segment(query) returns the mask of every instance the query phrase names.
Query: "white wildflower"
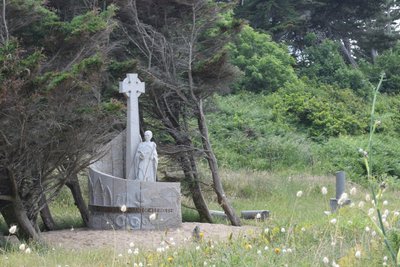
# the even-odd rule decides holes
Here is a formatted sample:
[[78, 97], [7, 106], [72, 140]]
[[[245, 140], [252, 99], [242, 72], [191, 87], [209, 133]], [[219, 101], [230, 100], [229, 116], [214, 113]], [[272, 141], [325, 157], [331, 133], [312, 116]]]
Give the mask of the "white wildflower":
[[363, 208], [365, 206], [365, 202], [364, 201], [360, 201], [358, 205], [359, 208]]
[[375, 237], [377, 233], [375, 232], [377, 231], [372, 231], [371, 236], [374, 237]]
[[19, 250], [24, 251], [26, 249], [26, 245], [25, 244], [21, 244], [19, 247]]
[[331, 213], [330, 211], [324, 211], [324, 214], [328, 216], [332, 214]]
[[131, 248], [135, 246], [134, 243], [135, 242], [130, 242], [129, 244], [129, 248], [130, 246]]
[[269, 248], [270, 247], [266, 246], [264, 248], [265, 251], [269, 250]]
[[130, 249], [128, 249], [127, 253], [130, 254], [132, 254], [133, 251]]
[[286, 232], [285, 228], [282, 227], [281, 230], [282, 233]]
[[196, 250], [200, 250], [200, 246], [196, 246], [195, 250], [196, 248]]
[[385, 255], [383, 258], [383, 261], [387, 261], [388, 259], [387, 255], [386, 257]]
[[369, 194], [366, 194], [365, 199], [368, 203], [371, 199]]
[[400, 213], [397, 211], [396, 210], [393, 214], [394, 217], [396, 217], [400, 215]]
[[358, 259], [362, 258], [361, 257], [361, 251], [357, 250], [355, 254], [355, 257]]
[[340, 206], [344, 205], [348, 199], [348, 194], [346, 193], [342, 193], [341, 197], [339, 198], [338, 203]]
[[301, 230], [303, 232], [307, 231], [306, 230], [305, 227], [302, 227]]
[[257, 250], [257, 254], [260, 255], [262, 254], [261, 250]]
[[365, 230], [366, 232], [370, 232], [370, 228], [367, 226], [366, 225]]
[[324, 264], [329, 264], [329, 260], [328, 257], [324, 257], [322, 261]]
[[368, 216], [369, 216], [373, 215], [375, 210], [373, 209], [375, 208], [370, 208], [368, 211]]
[[11, 234], [15, 234], [17, 230], [17, 226], [16, 225], [12, 225], [9, 229], [9, 233]]
[[331, 225], [332, 224], [336, 224], [337, 223], [337, 219], [335, 218], [334, 218], [330, 220]]
[[121, 211], [121, 212], [125, 213], [127, 210], [127, 206], [126, 205], [122, 205], [120, 209]]
[[32, 253], [31, 252], [31, 249], [29, 247], [25, 249], [25, 253], [28, 254]]
[[357, 189], [354, 187], [352, 187], [350, 191], [350, 195], [356, 195], [357, 193]]
[[385, 209], [383, 216], [387, 216], [385, 217], [389, 216], [390, 212], [388, 209]]
[[150, 221], [152, 221], [156, 220], [157, 216], [157, 214], [156, 213], [152, 213], [152, 215], [151, 213], [149, 217]]
[[303, 193], [302, 191], [298, 191], [296, 195], [298, 198], [302, 197]]
[[328, 191], [326, 187], [322, 187], [321, 192], [324, 196], [325, 195], [329, 192]]
[[356, 205], [355, 204], [353, 201], [352, 204], [351, 202], [349, 207], [352, 208]]
[[290, 248], [288, 248], [287, 251], [288, 253], [292, 253], [294, 251]]
[[386, 199], [384, 202], [383, 200], [383, 205], [386, 206], [388, 205], [388, 201]]

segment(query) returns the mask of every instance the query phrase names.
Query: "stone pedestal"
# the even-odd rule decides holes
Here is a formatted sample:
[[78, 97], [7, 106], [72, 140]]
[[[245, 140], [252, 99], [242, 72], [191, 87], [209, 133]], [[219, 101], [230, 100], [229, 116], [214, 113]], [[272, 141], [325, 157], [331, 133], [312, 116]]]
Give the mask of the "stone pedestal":
[[[124, 179], [105, 174], [90, 167], [89, 180], [89, 208], [90, 212], [89, 227], [95, 229], [111, 229], [152, 230], [160, 230], [180, 227], [182, 220], [181, 214], [180, 187], [180, 183], [147, 182]], [[120, 210], [123, 204], [127, 209], [125, 213]]]

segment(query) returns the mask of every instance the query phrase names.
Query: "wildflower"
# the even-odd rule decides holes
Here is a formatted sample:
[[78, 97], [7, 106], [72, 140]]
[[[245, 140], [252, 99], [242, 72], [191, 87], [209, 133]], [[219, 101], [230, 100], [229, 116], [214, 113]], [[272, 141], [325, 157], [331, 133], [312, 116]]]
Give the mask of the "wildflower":
[[208, 265], [207, 261], [204, 261], [203, 264], [203, 266], [207, 266]]
[[195, 250], [196, 248], [196, 250], [200, 250], [200, 246], [196, 246]]
[[127, 254], [132, 254], [133, 251], [130, 249], [129, 248], [127, 252], [129, 253]]
[[73, 232], [74, 231], [74, 227], [72, 225], [70, 231]]
[[354, 187], [352, 187], [350, 191], [350, 195], [356, 195], [357, 191], [358, 190]]
[[348, 198], [348, 194], [346, 193], [342, 193], [342, 194], [338, 201], [338, 204], [342, 206], [343, 205], [347, 202]]
[[262, 254], [261, 250], [257, 250], [257, 254], [260, 255]]
[[331, 213], [330, 211], [324, 211], [324, 214], [328, 216], [332, 214]]
[[334, 242], [333, 240], [331, 243], [331, 247], [332, 245], [334, 247], [336, 244], [335, 240]]
[[358, 151], [362, 156], [367, 158], [368, 156], [368, 152], [364, 150], [361, 148], [360, 147]]
[[332, 224], [336, 224], [337, 220], [338, 219], [334, 218], [330, 220], [331, 225]]
[[139, 253], [139, 249], [137, 248], [135, 248], [134, 253], [133, 251], [134, 255], [138, 255]]
[[245, 249], [249, 250], [253, 248], [252, 247], [251, 244], [246, 243], [245, 245]]
[[17, 226], [16, 225], [12, 225], [9, 229], [9, 233], [11, 234], [15, 234], [17, 230]]
[[328, 257], [324, 257], [322, 261], [323, 261], [324, 264], [328, 264], [329, 262], [329, 261]]
[[120, 252], [120, 254], [118, 254], [118, 257], [122, 257], [123, 256]]
[[306, 230], [305, 227], [302, 227], [301, 230], [303, 232], [307, 231]]
[[149, 217], [150, 221], [152, 221], [156, 220], [157, 215], [155, 214], [157, 213], [152, 213], [152, 215], [151, 213]]
[[396, 217], [400, 215], [400, 213], [397, 211], [396, 210], [393, 214], [394, 217]]
[[300, 198], [303, 194], [303, 192], [302, 191], [298, 191], [296, 195], [296, 196]]
[[358, 259], [362, 258], [361, 257], [361, 251], [357, 250], [355, 254], [355, 257]]
[[332, 263], [332, 267], [340, 267], [339, 264], [337, 264], [334, 260]]
[[31, 249], [29, 247], [25, 249], [25, 253], [28, 254], [32, 253], [31, 252]]
[[356, 205], [354, 204], [356, 203], [352, 202], [349, 207], [352, 208]]
[[365, 230], [366, 232], [370, 232], [370, 228], [367, 226], [366, 225]]
[[[158, 253], [161, 253], [165, 251], [164, 247], [158, 247], [157, 250]], [[196, 249], [197, 249], [197, 248], [196, 247]]]
[[133, 242], [130, 242], [129, 244], [129, 248], [130, 246], [131, 248], [135, 246]]
[[388, 201], [386, 199], [384, 202], [383, 200], [383, 205], [386, 206], [388, 205]]
[[292, 253], [294, 251], [290, 248], [288, 248], [287, 251], [288, 253]]
[[370, 208], [368, 211], [368, 216], [371, 216], [374, 212], [374, 208]]
[[325, 195], [329, 192], [328, 191], [326, 187], [322, 187], [321, 192], [324, 196]]
[[371, 234], [372, 237], [375, 237], [376, 236], [376, 232], [374, 230]]
[[388, 259], [387, 255], [386, 257], [385, 255], [383, 258], [383, 261], [387, 261]]
[[360, 201], [358, 205], [359, 208], [363, 208], [365, 206], [365, 202], [364, 201]]
[[383, 216], [387, 216], [386, 217], [390, 214], [390, 212], [387, 208], [384, 212]]
[[279, 248], [275, 248], [274, 250], [275, 254], [278, 254], [276, 255], [280, 254], [281, 250]]
[[281, 230], [282, 234], [283, 233], [285, 232], [285, 228], [282, 227]]
[[126, 205], [122, 205], [120, 209], [121, 211], [121, 212], [125, 213], [127, 210], [127, 209]]
[[19, 247], [19, 250], [24, 251], [26, 247], [26, 245], [25, 244], [21, 244]]
[[170, 255], [167, 259], [167, 260], [170, 264], [172, 262], [174, 258], [171, 256]]
[[282, 253], [286, 253], [287, 251], [284, 247], [282, 250]]
[[265, 234], [268, 234], [270, 230], [269, 228], [265, 228], [264, 231]]
[[369, 202], [371, 199], [369, 194], [366, 194], [365, 198], [366, 202]]
[[269, 248], [270, 247], [266, 246], [264, 248], [265, 251], [269, 250]]

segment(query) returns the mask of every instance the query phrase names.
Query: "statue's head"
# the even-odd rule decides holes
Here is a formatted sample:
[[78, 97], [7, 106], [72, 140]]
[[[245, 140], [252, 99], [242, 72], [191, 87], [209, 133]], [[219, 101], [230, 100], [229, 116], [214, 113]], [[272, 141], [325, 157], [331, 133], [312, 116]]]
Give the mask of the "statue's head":
[[148, 130], [149, 131], [145, 131], [144, 136], [144, 137], [146, 141], [150, 141], [152, 137], [152, 132]]

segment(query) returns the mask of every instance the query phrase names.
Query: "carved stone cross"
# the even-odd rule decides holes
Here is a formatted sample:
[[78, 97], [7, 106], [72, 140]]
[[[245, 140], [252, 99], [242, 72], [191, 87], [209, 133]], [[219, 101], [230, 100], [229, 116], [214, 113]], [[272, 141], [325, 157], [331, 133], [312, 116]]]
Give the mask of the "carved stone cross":
[[125, 174], [125, 179], [135, 179], [133, 164], [134, 156], [137, 149], [138, 145], [141, 141], [139, 123], [139, 115], [138, 98], [140, 94], [145, 92], [145, 84], [139, 80], [137, 74], [127, 74], [127, 76], [119, 85], [119, 92], [124, 93], [127, 98], [127, 106], [126, 147]]

